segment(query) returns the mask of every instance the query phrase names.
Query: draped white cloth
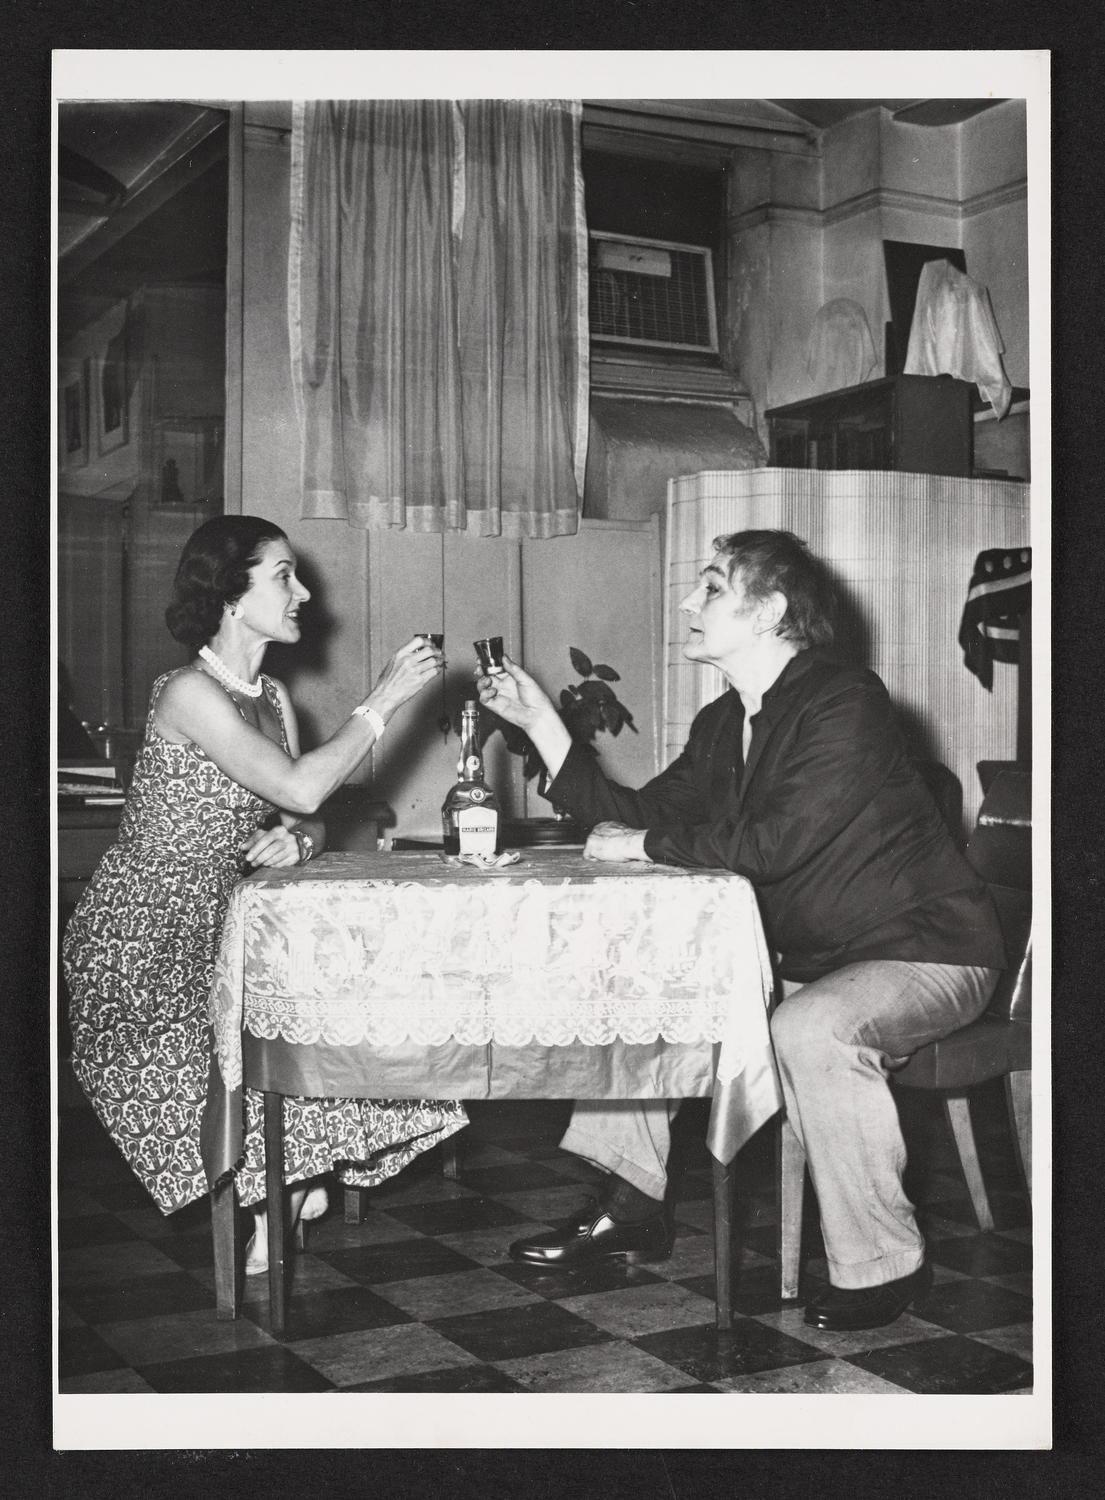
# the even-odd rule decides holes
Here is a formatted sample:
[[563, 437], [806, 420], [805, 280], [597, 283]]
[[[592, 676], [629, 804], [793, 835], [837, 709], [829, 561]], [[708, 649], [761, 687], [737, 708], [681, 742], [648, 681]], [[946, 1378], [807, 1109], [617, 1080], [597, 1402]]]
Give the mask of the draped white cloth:
[[988, 290], [944, 259], [927, 262], [921, 270], [904, 373], [919, 375], [949, 375], [976, 384], [981, 394], [990, 402], [998, 419], [1004, 417], [1011, 403], [1012, 387], [1003, 365], [1004, 346], [991, 306]]
[[875, 369], [877, 358], [865, 309], [852, 299], [838, 298], [825, 303], [815, 316], [807, 349], [807, 371], [814, 394], [824, 394], [867, 381]]

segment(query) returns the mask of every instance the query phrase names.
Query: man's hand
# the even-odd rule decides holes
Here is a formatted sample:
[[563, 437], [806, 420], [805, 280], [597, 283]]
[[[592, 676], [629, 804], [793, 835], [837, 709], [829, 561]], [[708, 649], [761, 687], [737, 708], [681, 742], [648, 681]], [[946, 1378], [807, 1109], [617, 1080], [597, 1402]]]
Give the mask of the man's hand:
[[477, 674], [476, 683], [481, 703], [506, 721], [522, 729], [528, 734], [542, 759], [550, 780], [558, 774], [571, 746], [571, 737], [552, 701], [536, 681], [508, 656], [503, 654], [503, 671], [493, 674]]
[[614, 821], [603, 821], [593, 828], [584, 846], [583, 857], [592, 860], [614, 862], [651, 861], [644, 849], [645, 830], [631, 828]]
[[502, 672], [491, 674], [477, 674], [476, 684], [481, 702], [500, 717], [528, 732], [535, 731], [542, 721], [558, 717], [552, 701], [535, 680], [508, 656], [504, 654]]

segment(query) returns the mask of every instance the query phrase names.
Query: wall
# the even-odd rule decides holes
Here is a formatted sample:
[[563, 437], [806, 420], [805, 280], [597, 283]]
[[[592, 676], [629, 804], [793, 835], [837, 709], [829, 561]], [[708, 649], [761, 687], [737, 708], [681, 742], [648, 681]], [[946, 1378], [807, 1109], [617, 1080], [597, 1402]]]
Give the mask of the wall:
[[[572, 645], [621, 673], [617, 694], [633, 714], [639, 732], [598, 738], [604, 765], [615, 777], [636, 785], [658, 770], [660, 607], [659, 519], [654, 516], [642, 521], [583, 521], [576, 536], [524, 542], [450, 534], [444, 537], [391, 532], [372, 534], [369, 588], [370, 635], [382, 651], [421, 629], [443, 629], [449, 666], [442, 683], [409, 704], [390, 725], [373, 770], [372, 795], [388, 804], [395, 818], [389, 831], [398, 836], [439, 837], [441, 800], [456, 774], [458, 736], [441, 730], [442, 715], [456, 724], [464, 699], [473, 695], [474, 639], [501, 634], [507, 654], [527, 667], [555, 700], [569, 681], [576, 681], [567, 649]], [[548, 816], [550, 809], [487, 719], [486, 772], [509, 817]]]
[[759, 436], [766, 438], [763, 411], [812, 394], [804, 360], [814, 314], [823, 303], [842, 296], [858, 301], [866, 313], [879, 362], [874, 376], [884, 373], [884, 329], [888, 314], [882, 240], [963, 247], [969, 274], [987, 286], [1006, 348], [1006, 368], [1013, 385], [1029, 386], [1025, 105], [1014, 99], [958, 124], [933, 127], [896, 121], [887, 111], [876, 107], [824, 131], [816, 151], [775, 157], [769, 151], [740, 148], [733, 153], [728, 229], [731, 332], [739, 373], [754, 402]]
[[728, 297], [733, 355], [742, 381], [752, 398], [758, 435], [766, 447], [765, 409], [797, 398], [790, 393], [803, 389], [806, 346], [812, 319], [821, 301], [823, 243], [820, 213], [820, 161], [812, 146], [805, 155], [776, 156], [769, 151], [743, 148], [733, 151], [729, 188], [728, 233]]
[[[114, 446], [106, 453], [101, 452], [101, 424], [100, 366], [109, 343], [121, 334], [125, 326], [127, 303], [121, 299], [114, 307], [81, 330], [59, 352], [58, 372], [59, 388], [80, 374], [86, 383], [85, 407], [88, 441], [87, 454], [74, 463], [59, 452], [59, 488], [72, 495], [110, 495], [125, 499], [137, 482], [139, 470], [137, 438], [140, 430], [142, 390], [138, 380], [131, 382], [126, 403], [126, 440], [120, 443], [117, 436], [110, 439]], [[59, 440], [64, 429], [62, 416], [59, 411]]]
[[313, 593], [302, 644], [292, 653], [272, 649], [266, 664], [288, 682], [300, 716], [305, 745], [327, 738], [373, 684], [365, 603], [368, 562], [367, 536], [335, 521], [300, 521], [300, 443], [291, 385], [286, 310], [287, 259], [290, 177], [290, 105], [246, 104], [242, 179], [244, 239], [242, 278], [242, 512], [265, 516], [283, 527], [300, 558], [304, 577]]
[[[585, 525], [578, 537], [520, 544], [500, 539], [358, 531], [339, 521], [300, 520], [300, 438], [291, 388], [286, 317], [286, 275], [290, 173], [290, 105], [246, 104], [242, 165], [242, 510], [267, 516], [286, 529], [314, 595], [305, 624], [304, 640], [293, 650], [271, 649], [266, 664], [287, 681], [298, 709], [306, 747], [329, 736], [370, 688], [390, 652], [418, 629], [445, 629], [450, 668], [442, 690], [429, 691], [399, 714], [375, 757], [370, 756], [353, 778], [372, 799], [388, 802], [394, 818], [388, 832], [400, 836], [429, 836], [438, 832], [440, 803], [454, 774], [458, 740], [439, 729], [441, 715], [455, 716], [469, 690], [474, 663], [471, 640], [497, 633], [557, 689], [570, 679], [567, 645], [614, 654], [629, 683], [623, 699], [634, 713], [641, 733], [620, 735], [611, 764], [613, 771], [641, 781], [656, 769], [660, 682], [653, 658], [659, 638], [659, 546], [655, 519], [636, 519], [622, 526]], [[488, 745], [488, 775], [512, 814], [548, 815], [548, 806], [523, 784], [520, 765], [496, 735]], [[581, 610], [594, 624], [622, 613], [617, 630], [582, 631]]]
[[[625, 729], [616, 737], [600, 733], [595, 742], [605, 771], [622, 783], [637, 787], [657, 772], [662, 764], [660, 699], [662, 694], [660, 516], [654, 514], [640, 521], [583, 521], [578, 534], [545, 543], [526, 543], [522, 550], [523, 625], [527, 665], [554, 699], [563, 687], [578, 680], [570, 661], [568, 648], [575, 645], [596, 663], [606, 663], [620, 674], [613, 690], [635, 719], [637, 734]], [[548, 805], [530, 790], [530, 812], [547, 815]]]
[[[1024, 261], [1023, 108], [1003, 105], [957, 127], [905, 126], [876, 109], [823, 133], [820, 144], [785, 154], [743, 147], [732, 151], [727, 206], [728, 347], [754, 404], [758, 436], [766, 442], [763, 410], [808, 394], [805, 364], [809, 333], [817, 307], [833, 296], [852, 296], [864, 305], [879, 354], [887, 309], [881, 247], [883, 238], [966, 245], [969, 270], [988, 282], [1010, 354], [1010, 378], [1027, 385], [1027, 292]], [[556, 541], [525, 548], [456, 537], [446, 539], [354, 531], [341, 522], [299, 520], [299, 442], [288, 368], [286, 288], [290, 105], [247, 104], [243, 162], [242, 505], [285, 526], [316, 594], [305, 640], [294, 654], [272, 653], [272, 667], [287, 677], [301, 711], [308, 745], [333, 732], [407, 631], [445, 620], [452, 667], [447, 695], [463, 692], [469, 638], [489, 630], [523, 641], [528, 557], [545, 559], [553, 596], [587, 602], [568, 548]], [[356, 778], [386, 792], [405, 833], [427, 827], [454, 753], [443, 737], [432, 752], [442, 706], [427, 697], [381, 748], [378, 767], [366, 763]], [[593, 596], [628, 597], [647, 589], [642, 556], [614, 548]], [[605, 518], [648, 526], [639, 489], [606, 474]], [[516, 763], [492, 766], [515, 811], [527, 805]], [[628, 458], [652, 481], [647, 452]], [[530, 632], [524, 650], [544, 650], [545, 638]], [[553, 659], [548, 667], [555, 685], [561, 670]]]
[[1023, 101], [1011, 100], [965, 122], [961, 127], [961, 188], [964, 210], [962, 241], [970, 274], [988, 287], [995, 316], [1005, 344], [1005, 368], [1014, 386], [1030, 387], [1028, 254], [1027, 143], [1027, 112]]
[[[168, 589], [183, 544], [192, 531], [218, 506], [222, 465], [217, 440], [224, 400], [223, 349], [226, 315], [222, 289], [214, 286], [157, 284], [140, 288], [67, 340], [59, 355], [59, 376], [63, 387], [70, 371], [83, 370], [87, 377], [88, 455], [58, 468], [58, 649], [73, 681], [73, 705], [82, 719], [137, 731], [143, 728], [152, 683], [158, 675], [185, 663], [190, 653], [170, 638], [163, 622]], [[126, 421], [102, 454], [99, 365], [110, 340], [122, 334], [127, 317], [126, 358]], [[178, 503], [162, 503], [160, 478], [165, 457], [178, 459], [182, 486]], [[166, 267], [150, 263], [145, 272], [153, 280], [166, 274]], [[206, 447], [200, 430], [205, 429], [211, 441]], [[168, 438], [166, 418], [175, 434]]]
[[[463, 534], [428, 535], [384, 530], [369, 535], [369, 618], [374, 670], [394, 648], [420, 630], [444, 630], [448, 668], [440, 687], [432, 687], [398, 712], [374, 761], [372, 795], [388, 803], [396, 819], [390, 831], [401, 836], [440, 837], [440, 806], [448, 786], [455, 780], [459, 740], [453, 728], [446, 734], [439, 722], [443, 716], [456, 725], [464, 700], [474, 696], [475, 638], [501, 635], [506, 652], [516, 659], [527, 660], [521, 625], [520, 544], [500, 538], [471, 538]], [[486, 746], [485, 773], [511, 817], [525, 813], [520, 773], [498, 735]]]

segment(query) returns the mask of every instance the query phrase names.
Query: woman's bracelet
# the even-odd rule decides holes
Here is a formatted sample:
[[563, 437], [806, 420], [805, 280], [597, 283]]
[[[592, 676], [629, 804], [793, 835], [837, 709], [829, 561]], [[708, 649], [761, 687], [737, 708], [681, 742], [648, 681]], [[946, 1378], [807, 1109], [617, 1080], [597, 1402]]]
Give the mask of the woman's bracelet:
[[374, 730], [375, 738], [377, 742], [382, 738], [386, 728], [386, 723], [377, 710], [366, 704], [360, 704], [352, 710], [352, 716], [357, 716], [365, 718]]

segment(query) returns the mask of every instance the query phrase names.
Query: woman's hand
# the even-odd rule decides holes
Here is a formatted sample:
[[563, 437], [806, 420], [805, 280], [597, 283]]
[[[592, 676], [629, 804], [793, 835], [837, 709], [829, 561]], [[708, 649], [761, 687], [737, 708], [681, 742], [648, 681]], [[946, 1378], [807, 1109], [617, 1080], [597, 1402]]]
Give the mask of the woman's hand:
[[272, 827], [257, 829], [242, 850], [242, 859], [253, 867], [283, 868], [298, 864], [300, 860], [299, 844], [293, 832], [280, 822]]
[[597, 861], [616, 862], [651, 861], [643, 848], [646, 830], [631, 828], [616, 821], [602, 821], [593, 828], [586, 841], [583, 852], [583, 858]]
[[413, 697], [432, 680], [445, 665], [445, 655], [420, 634], [398, 649], [385, 665], [375, 685], [365, 701], [385, 718]]
[[510, 658], [504, 654], [502, 672], [493, 674], [477, 674], [476, 683], [481, 703], [501, 718], [532, 734], [543, 719], [560, 718], [553, 703], [536, 681]]

